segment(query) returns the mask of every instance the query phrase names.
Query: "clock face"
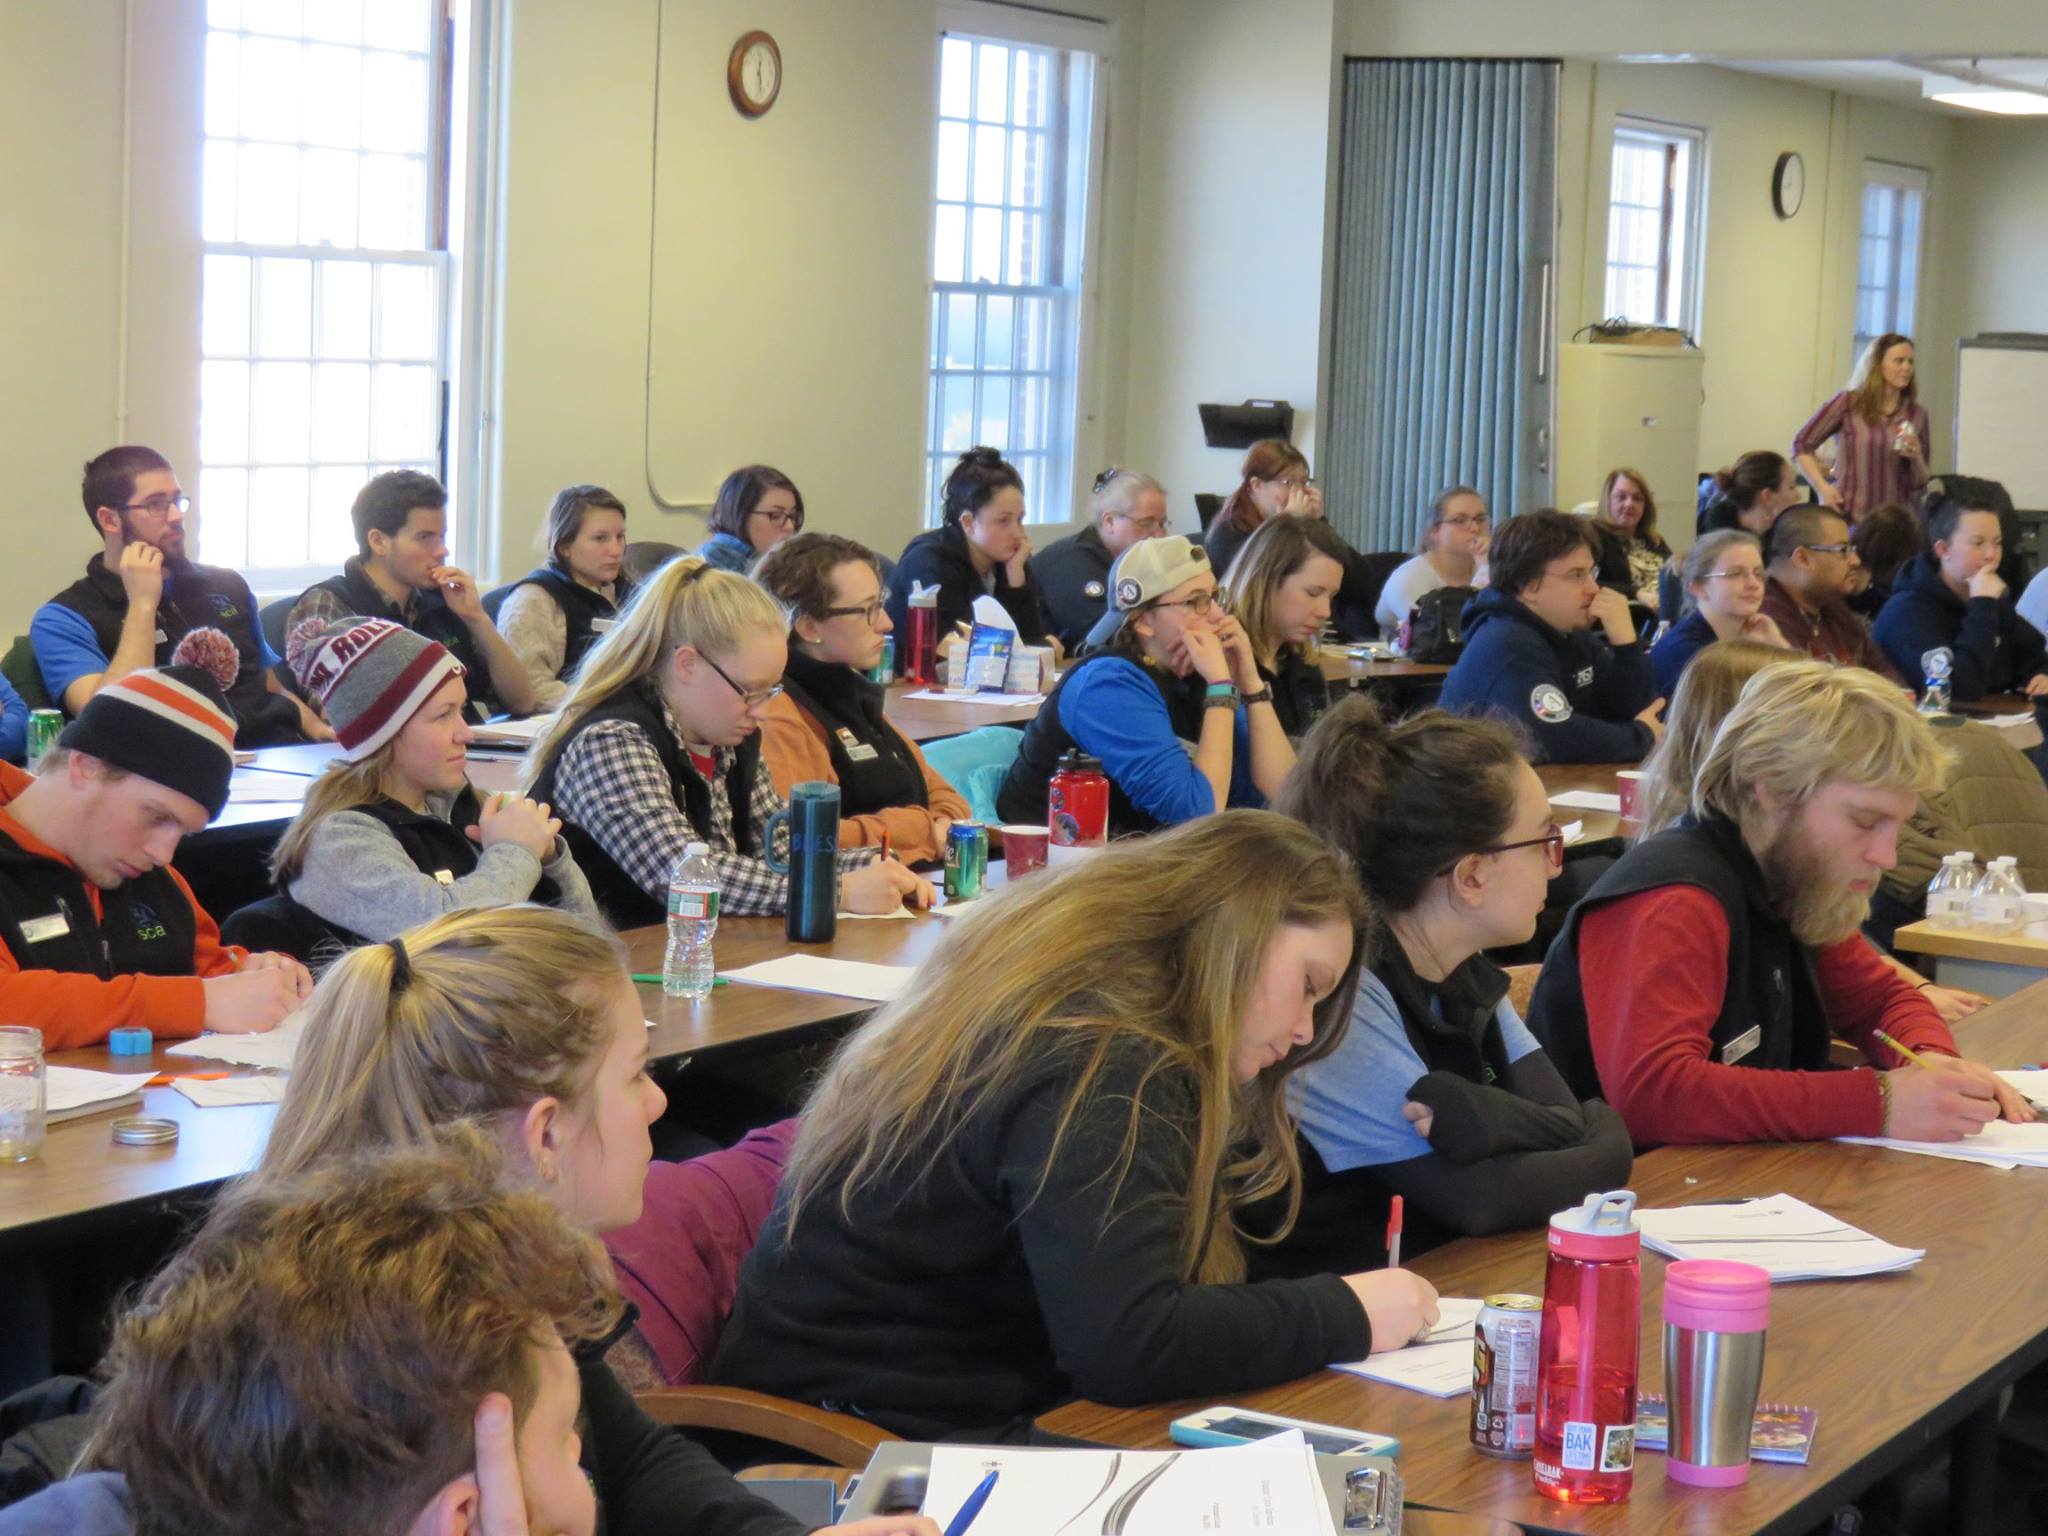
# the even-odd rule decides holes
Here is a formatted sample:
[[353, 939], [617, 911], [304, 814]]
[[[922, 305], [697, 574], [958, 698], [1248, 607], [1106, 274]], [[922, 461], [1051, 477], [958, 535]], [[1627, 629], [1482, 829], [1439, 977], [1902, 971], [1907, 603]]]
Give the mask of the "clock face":
[[781, 85], [782, 63], [777, 45], [770, 34], [759, 30], [743, 35], [734, 46], [728, 62], [728, 86], [734, 105], [746, 117], [760, 117], [774, 105]]
[[1773, 192], [1774, 209], [1780, 219], [1790, 219], [1798, 213], [1803, 203], [1804, 187], [1804, 172], [1803, 159], [1797, 152], [1786, 152], [1779, 157], [1774, 173]]
[[747, 95], [755, 102], [764, 104], [773, 97], [779, 84], [779, 62], [773, 48], [765, 43], [756, 43], [747, 50], [742, 61], [742, 76]]

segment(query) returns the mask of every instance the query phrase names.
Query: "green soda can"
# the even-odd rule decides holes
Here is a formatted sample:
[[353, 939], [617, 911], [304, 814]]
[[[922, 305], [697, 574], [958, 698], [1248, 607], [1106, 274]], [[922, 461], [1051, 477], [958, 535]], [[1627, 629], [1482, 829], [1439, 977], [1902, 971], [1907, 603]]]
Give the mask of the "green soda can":
[[945, 893], [949, 901], [975, 899], [984, 893], [988, 850], [987, 827], [977, 822], [957, 821], [952, 823], [948, 833], [945, 864]]
[[866, 674], [871, 681], [885, 686], [894, 679], [894, 635], [884, 636], [881, 656], [875, 666]]
[[26, 760], [32, 770], [49, 747], [54, 745], [65, 724], [63, 713], [55, 709], [36, 709], [29, 714], [27, 725]]

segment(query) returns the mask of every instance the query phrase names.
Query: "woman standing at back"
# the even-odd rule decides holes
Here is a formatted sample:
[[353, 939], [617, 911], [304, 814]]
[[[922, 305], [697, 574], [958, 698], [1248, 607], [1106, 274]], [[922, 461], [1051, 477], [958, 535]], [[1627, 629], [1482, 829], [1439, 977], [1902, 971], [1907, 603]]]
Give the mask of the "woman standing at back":
[[[1793, 456], [1823, 504], [1843, 512], [1853, 526], [1867, 512], [1886, 502], [1909, 502], [1928, 481], [1929, 415], [1917, 398], [1916, 359], [1912, 339], [1897, 333], [1884, 333], [1873, 340], [1858, 361], [1845, 389], [1830, 397], [1797, 433], [1792, 444]], [[1835, 444], [1834, 472], [1831, 478], [1819, 461], [1818, 450], [1832, 439]]]

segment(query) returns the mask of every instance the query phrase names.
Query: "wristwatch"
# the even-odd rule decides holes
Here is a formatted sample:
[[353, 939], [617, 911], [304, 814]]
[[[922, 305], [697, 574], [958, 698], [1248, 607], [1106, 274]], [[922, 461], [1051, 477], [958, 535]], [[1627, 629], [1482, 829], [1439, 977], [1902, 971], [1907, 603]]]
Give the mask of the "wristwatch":
[[1265, 686], [1256, 692], [1242, 694], [1240, 700], [1244, 705], [1249, 706], [1262, 703], [1270, 703], [1273, 697], [1271, 686]]

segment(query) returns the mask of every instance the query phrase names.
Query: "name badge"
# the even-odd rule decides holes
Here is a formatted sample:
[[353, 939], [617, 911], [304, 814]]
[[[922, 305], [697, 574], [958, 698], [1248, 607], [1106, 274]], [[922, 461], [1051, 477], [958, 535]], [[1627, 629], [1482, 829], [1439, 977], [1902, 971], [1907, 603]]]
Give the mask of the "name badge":
[[615, 628], [618, 621], [614, 618], [594, 618], [591, 622], [591, 628], [593, 633], [601, 634], [606, 633]]
[[835, 733], [850, 760], [856, 762], [865, 762], [877, 759], [879, 755], [878, 750], [872, 745], [859, 741], [848, 728], [835, 728]]
[[65, 913], [58, 912], [41, 917], [24, 920], [21, 925], [24, 940], [28, 943], [40, 943], [68, 934], [71, 928]]
[[1720, 1052], [1721, 1064], [1732, 1065], [1753, 1052], [1761, 1044], [1761, 1025], [1756, 1025], [1743, 1032], [1725, 1045]]
[[456, 880], [449, 869], [443, 868], [433, 872], [433, 878], [442, 886], [452, 886]]

